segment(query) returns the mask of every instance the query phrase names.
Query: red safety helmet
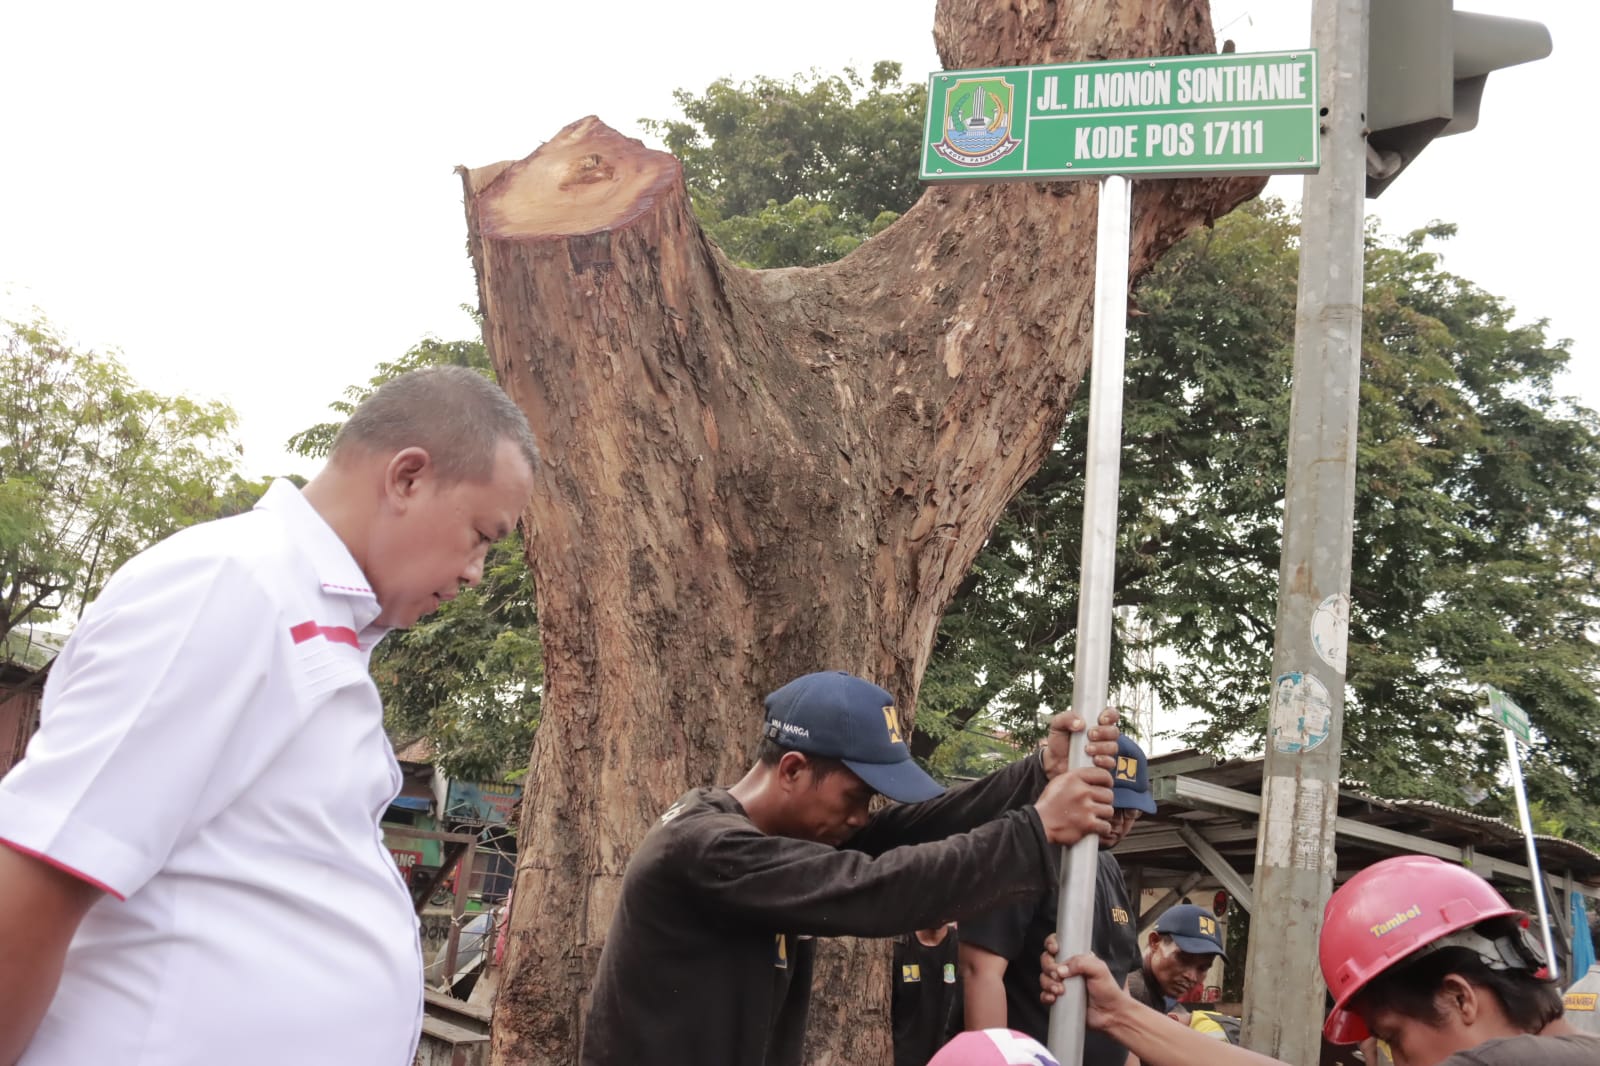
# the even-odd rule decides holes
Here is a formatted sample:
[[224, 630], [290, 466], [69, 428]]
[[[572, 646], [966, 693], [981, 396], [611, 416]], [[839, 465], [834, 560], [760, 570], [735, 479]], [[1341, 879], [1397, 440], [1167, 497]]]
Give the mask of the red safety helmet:
[[1320, 968], [1335, 1003], [1323, 1029], [1326, 1038], [1334, 1044], [1354, 1044], [1369, 1036], [1364, 1020], [1346, 1007], [1353, 997], [1377, 975], [1420, 949], [1448, 935], [1496, 917], [1525, 915], [1511, 906], [1486, 881], [1462, 867], [1431, 856], [1405, 855], [1386, 859], [1362, 870], [1334, 892], [1326, 905], [1319, 945]]

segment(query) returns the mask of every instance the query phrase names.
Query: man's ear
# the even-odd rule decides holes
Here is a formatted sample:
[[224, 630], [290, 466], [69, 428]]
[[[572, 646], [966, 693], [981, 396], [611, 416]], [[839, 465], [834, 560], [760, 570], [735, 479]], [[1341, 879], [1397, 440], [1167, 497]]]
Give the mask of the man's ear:
[[399, 502], [402, 506], [416, 495], [424, 479], [433, 472], [431, 458], [426, 450], [416, 445], [394, 453], [385, 468], [385, 495]]
[[797, 790], [805, 783], [802, 779], [809, 776], [811, 766], [806, 756], [802, 752], [788, 751], [780, 759], [776, 766], [777, 778], [784, 789], [790, 791]]
[[1460, 975], [1452, 973], [1446, 975], [1439, 987], [1436, 999], [1446, 1016], [1458, 1016], [1463, 1027], [1469, 1027], [1478, 1019], [1483, 1007], [1478, 988]]

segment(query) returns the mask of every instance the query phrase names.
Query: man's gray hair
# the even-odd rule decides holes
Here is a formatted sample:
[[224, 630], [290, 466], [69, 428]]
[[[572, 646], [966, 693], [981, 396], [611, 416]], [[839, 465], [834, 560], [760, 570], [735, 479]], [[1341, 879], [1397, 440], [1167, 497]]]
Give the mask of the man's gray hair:
[[524, 414], [496, 384], [477, 371], [461, 366], [438, 366], [407, 372], [383, 384], [359, 404], [335, 437], [329, 456], [334, 460], [353, 447], [381, 453], [395, 453], [411, 446], [425, 449], [444, 481], [490, 481], [500, 441], [514, 443], [532, 469], [538, 466], [538, 451]]

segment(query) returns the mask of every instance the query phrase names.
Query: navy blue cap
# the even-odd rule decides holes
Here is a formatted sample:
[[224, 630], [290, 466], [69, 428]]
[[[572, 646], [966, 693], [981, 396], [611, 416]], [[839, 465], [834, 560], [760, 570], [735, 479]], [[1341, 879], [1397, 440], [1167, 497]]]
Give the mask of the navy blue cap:
[[1156, 805], [1150, 791], [1147, 757], [1141, 747], [1131, 738], [1124, 734], [1118, 737], [1118, 755], [1114, 772], [1114, 793], [1113, 808], [1118, 809], [1135, 809], [1148, 814], [1156, 812]]
[[1225, 956], [1225, 949], [1221, 940], [1218, 919], [1212, 911], [1193, 904], [1179, 904], [1167, 910], [1156, 923], [1155, 929], [1157, 933], [1170, 935], [1179, 949], [1194, 954], [1211, 954]]
[[765, 736], [783, 747], [808, 754], [838, 759], [874, 790], [898, 802], [918, 802], [938, 796], [945, 790], [915, 763], [903, 738], [892, 696], [879, 686], [840, 671], [807, 674], [790, 682], [767, 696]]

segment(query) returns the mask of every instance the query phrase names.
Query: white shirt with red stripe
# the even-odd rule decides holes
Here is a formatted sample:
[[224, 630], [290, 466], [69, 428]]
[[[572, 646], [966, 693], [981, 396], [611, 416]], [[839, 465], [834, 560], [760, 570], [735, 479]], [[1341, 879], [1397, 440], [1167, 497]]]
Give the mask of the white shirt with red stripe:
[[21, 1062], [26, 1066], [261, 1066], [286, 1062], [348, 1066], [409, 1066], [421, 1026], [422, 974], [418, 928], [408, 892], [382, 840], [379, 819], [401, 784], [367, 659], [385, 630], [374, 625], [379, 604], [347, 548], [289, 481], [278, 481], [249, 514], [191, 527], [142, 553], [119, 571], [88, 610], [54, 665], [44, 693], [40, 725], [24, 760], [0, 782], [0, 840], [105, 889], [72, 940], [58, 993]]

